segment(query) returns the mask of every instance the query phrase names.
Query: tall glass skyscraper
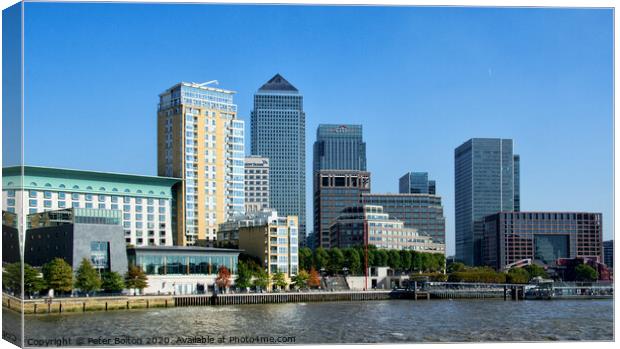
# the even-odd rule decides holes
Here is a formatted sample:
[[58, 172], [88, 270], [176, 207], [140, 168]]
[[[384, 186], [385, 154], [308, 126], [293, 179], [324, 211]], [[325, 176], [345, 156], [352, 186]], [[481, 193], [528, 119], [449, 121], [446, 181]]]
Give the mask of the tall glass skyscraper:
[[402, 176], [399, 180], [399, 193], [404, 194], [427, 194], [436, 195], [436, 181], [428, 179], [428, 172], [409, 172]]
[[303, 110], [303, 97], [296, 88], [280, 75], [276, 75], [258, 89], [254, 97], [254, 107], [251, 113], [251, 154], [268, 158], [270, 167], [270, 207], [283, 216], [299, 216], [300, 239], [305, 239], [306, 216], [305, 173], [305, 114]]
[[234, 92], [211, 86], [211, 82], [202, 84], [181, 82], [160, 94], [158, 113], [158, 174], [162, 176], [183, 178], [182, 184], [175, 189], [176, 210], [172, 213], [177, 223], [173, 232], [175, 245], [194, 245], [197, 239], [215, 240], [219, 224], [244, 211], [244, 121], [237, 119], [237, 107], [233, 100]]
[[342, 125], [320, 124], [317, 129], [317, 137], [313, 149], [313, 173], [323, 170], [355, 170], [366, 171], [366, 146], [362, 136], [362, 125]]
[[456, 259], [470, 265], [481, 265], [482, 239], [484, 231], [484, 217], [502, 211], [517, 211], [518, 207], [515, 204], [519, 186], [518, 181], [519, 176], [518, 165], [515, 169], [515, 157], [513, 153], [513, 141], [509, 139], [474, 138], [469, 140], [455, 149], [455, 225]]

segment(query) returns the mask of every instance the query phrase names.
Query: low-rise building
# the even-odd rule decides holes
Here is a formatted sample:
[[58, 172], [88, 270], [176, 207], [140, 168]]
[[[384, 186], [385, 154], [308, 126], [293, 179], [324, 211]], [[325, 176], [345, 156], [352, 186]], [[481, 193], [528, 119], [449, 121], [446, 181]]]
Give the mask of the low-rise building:
[[522, 260], [529, 259], [539, 264], [554, 266], [558, 259], [570, 259], [583, 258], [594, 259], [598, 262], [603, 262], [602, 223], [602, 213], [574, 212], [527, 212], [503, 211], [484, 218], [484, 233], [482, 243], [482, 256], [484, 264], [500, 270], [511, 264]]
[[277, 211], [269, 210], [259, 212], [236, 217], [231, 221], [220, 225], [218, 232], [218, 246], [235, 246], [242, 250], [246, 253], [259, 259], [270, 275], [281, 271], [290, 278], [298, 273], [298, 255], [299, 237], [298, 218], [294, 216], [279, 217]]
[[119, 272], [122, 276], [127, 270], [127, 263], [126, 246], [121, 225], [121, 211], [115, 210], [74, 208], [30, 214], [27, 218], [27, 223], [29, 227], [26, 231], [24, 253], [24, 262], [32, 266], [40, 267], [56, 258], [64, 259], [76, 271], [84, 258], [90, 261], [95, 269], [101, 272], [108, 271]]
[[148, 286], [143, 290], [143, 294], [201, 294], [213, 291], [218, 272], [221, 266], [226, 267], [231, 274], [231, 284], [233, 283], [237, 269], [238, 258], [240, 251], [236, 249], [227, 249], [191, 246], [139, 246], [127, 248], [128, 263], [139, 267], [146, 273]]
[[181, 179], [162, 177], [124, 174], [31, 166], [3, 167], [2, 182], [2, 203], [5, 210], [20, 215], [22, 211], [27, 215], [41, 212], [73, 208], [121, 210], [121, 223], [126, 243], [136, 245], [173, 245], [172, 203], [173, 191]]
[[445, 244], [434, 242], [430, 236], [419, 233], [417, 229], [406, 227], [402, 221], [391, 218], [389, 213], [385, 213], [382, 206], [368, 205], [346, 208], [330, 227], [331, 247], [346, 248], [364, 244], [373, 245], [378, 248], [404, 250], [413, 250], [422, 252], [445, 253]]

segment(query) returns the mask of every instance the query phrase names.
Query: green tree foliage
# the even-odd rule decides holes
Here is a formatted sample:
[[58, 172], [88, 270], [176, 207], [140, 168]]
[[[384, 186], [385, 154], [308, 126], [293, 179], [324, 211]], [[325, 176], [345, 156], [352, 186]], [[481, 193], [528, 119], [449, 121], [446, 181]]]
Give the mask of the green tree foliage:
[[274, 286], [281, 289], [285, 289], [288, 285], [286, 278], [283, 272], [278, 272], [272, 275], [272, 282]]
[[102, 282], [101, 287], [105, 292], [118, 292], [122, 291], [125, 287], [125, 283], [123, 277], [119, 273], [115, 272], [103, 272], [101, 278]]
[[375, 260], [375, 265], [379, 267], [383, 267], [388, 266], [389, 258], [387, 250], [379, 249], [375, 252], [374, 262]]
[[294, 286], [298, 288], [302, 288], [306, 287], [307, 283], [308, 280], [310, 276], [309, 273], [304, 270], [300, 270], [299, 273], [292, 278], [293, 284]]
[[[3, 285], [3, 289], [11, 291], [18, 295], [21, 295], [22, 270], [21, 263], [17, 262], [18, 263], [7, 264], [4, 269], [2, 277]], [[24, 293], [30, 295], [41, 290], [45, 289], [45, 281], [39, 276], [39, 272], [31, 266], [27, 264], [23, 264], [24, 276]]]
[[548, 275], [544, 268], [535, 264], [530, 264], [532, 265], [525, 266], [524, 269], [529, 273], [530, 277], [530, 278], [539, 277], [546, 279], [550, 277]]
[[396, 270], [401, 268], [401, 261], [400, 254], [398, 250], [389, 250], [388, 255], [388, 266], [391, 268]]
[[56, 258], [43, 266], [42, 270], [45, 282], [48, 288], [52, 289], [56, 292], [71, 292], [73, 287], [73, 271], [71, 266], [67, 262], [60, 258]]
[[362, 264], [362, 260], [357, 248], [348, 248], [344, 250], [345, 266], [349, 269], [349, 273], [353, 275], [357, 275], [361, 274], [363, 268]]
[[137, 266], [130, 265], [128, 271], [125, 275], [125, 284], [128, 289], [137, 289], [142, 290], [148, 286], [147, 279], [146, 275], [141, 268]]
[[579, 264], [579, 265], [575, 267], [575, 276], [577, 281], [594, 281], [598, 280], [598, 273], [595, 269], [590, 266], [586, 264]]
[[252, 281], [253, 273], [249, 266], [246, 262], [239, 260], [238, 265], [237, 277], [235, 280], [235, 285], [240, 288], [244, 289], [248, 288], [252, 286]]
[[466, 268], [464, 263], [459, 262], [455, 262], [450, 264], [447, 266], [447, 272], [449, 273], [465, 271]]
[[329, 260], [329, 255], [325, 249], [321, 247], [319, 247], [315, 250], [314, 257], [314, 265], [317, 269], [328, 268]]
[[474, 268], [463, 270], [465, 271], [454, 272], [449, 275], [448, 280], [450, 282], [466, 282], [489, 283], [506, 283], [506, 274], [504, 273], [497, 272], [491, 268], [487, 267], [478, 267]]
[[74, 287], [84, 292], [90, 292], [95, 291], [100, 289], [102, 283], [99, 275], [96, 269], [92, 265], [88, 259], [83, 258], [76, 272], [75, 285], [74, 283]]
[[311, 249], [306, 247], [303, 247], [298, 250], [299, 266], [299, 268], [304, 270], [308, 270], [314, 265], [313, 254]]
[[506, 278], [506, 282], [508, 283], [521, 284], [528, 283], [530, 278], [530, 275], [526, 269], [522, 268], [511, 268], [507, 273]]
[[252, 285], [258, 289], [266, 289], [268, 285], [269, 281], [269, 276], [267, 272], [265, 270], [261, 269], [258, 273], [255, 274], [255, 277], [252, 283]]
[[332, 248], [328, 250], [329, 260], [327, 269], [330, 273], [335, 274], [340, 273], [344, 266], [345, 258], [343, 252], [338, 248]]
[[413, 256], [410, 252], [409, 250], [401, 250], [400, 252], [399, 250], [401, 262], [401, 269], [408, 271], [412, 270], [412, 264]]

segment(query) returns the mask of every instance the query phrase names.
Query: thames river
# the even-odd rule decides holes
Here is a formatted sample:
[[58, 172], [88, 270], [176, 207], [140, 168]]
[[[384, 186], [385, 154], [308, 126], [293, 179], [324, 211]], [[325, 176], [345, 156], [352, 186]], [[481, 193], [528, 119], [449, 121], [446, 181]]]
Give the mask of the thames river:
[[[505, 341], [540, 341], [613, 340], [613, 300], [504, 301], [500, 300], [432, 300], [428, 301], [390, 300], [389, 301], [339, 302], [198, 307], [81, 313], [74, 314], [26, 316], [25, 335], [31, 346], [44, 345], [54, 346], [54, 340], [70, 340], [71, 346], [78, 345], [140, 344], [151, 345], [155, 343], [174, 345], [203, 344], [233, 343], [246, 344], [268, 339], [280, 343], [308, 344], [313, 343], [375, 343]], [[13, 331], [17, 330], [18, 314], [4, 310], [5, 330]]]

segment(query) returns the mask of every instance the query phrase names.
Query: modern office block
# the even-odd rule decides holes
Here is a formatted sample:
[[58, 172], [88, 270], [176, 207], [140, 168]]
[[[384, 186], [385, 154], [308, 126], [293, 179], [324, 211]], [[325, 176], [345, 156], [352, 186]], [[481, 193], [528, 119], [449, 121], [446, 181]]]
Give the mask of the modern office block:
[[17, 167], [3, 168], [2, 189], [3, 207], [10, 212], [16, 212], [23, 204], [27, 214], [72, 208], [120, 210], [122, 214], [122, 226], [126, 243], [142, 246], [147, 245], [173, 245], [173, 190], [180, 181], [175, 178], [124, 174], [30, 166]]
[[427, 194], [436, 195], [436, 184], [434, 180], [428, 180], [428, 172], [409, 172], [402, 176], [399, 180], [399, 193], [404, 194]]
[[318, 247], [329, 248], [331, 240], [329, 234], [329, 229], [334, 220], [340, 215], [343, 209], [353, 206], [359, 206], [361, 202], [361, 193], [370, 193], [370, 173], [365, 171], [349, 170], [320, 170], [314, 174], [314, 239], [313, 246]]
[[518, 155], [514, 155], [513, 159], [514, 165], [514, 210], [516, 211], [520, 211], [521, 209], [520, 196], [520, 156]]
[[472, 138], [455, 149], [455, 227], [456, 259], [470, 265], [481, 265], [481, 252], [484, 218], [488, 215], [501, 211], [513, 211], [519, 208], [515, 204], [516, 198], [519, 202], [521, 197], [514, 197], [518, 190], [518, 183], [515, 191], [515, 176], [519, 178], [518, 169], [519, 158], [517, 156], [517, 168], [515, 169], [515, 157], [513, 153], [513, 141], [508, 139]]
[[56, 258], [64, 259], [76, 271], [83, 259], [87, 259], [99, 272], [112, 271], [123, 275], [128, 269], [125, 240], [122, 225], [121, 227], [122, 214], [120, 210], [73, 208], [30, 214], [27, 218], [29, 228], [26, 232], [24, 252], [24, 262], [32, 266], [40, 267]]
[[305, 113], [303, 107], [303, 97], [296, 88], [280, 75], [276, 75], [259, 88], [254, 97], [253, 109], [251, 113], [251, 154], [268, 158], [270, 167], [270, 208], [277, 210], [282, 216], [295, 216], [299, 217], [300, 236], [305, 237], [306, 223], [306, 212], [305, 129]]
[[233, 275], [232, 280], [237, 272], [239, 250], [191, 246], [147, 246], [145, 247], [131, 247], [127, 249], [127, 257], [130, 264], [140, 267], [146, 273], [148, 286], [143, 290], [143, 294], [202, 294], [213, 291], [219, 268], [224, 267]]
[[322, 124], [317, 127], [316, 140], [313, 146], [313, 174], [320, 170], [353, 170], [366, 171], [366, 144], [363, 140], [362, 125], [348, 125]]
[[430, 236], [419, 233], [417, 229], [406, 227], [404, 222], [390, 217], [381, 206], [369, 205], [363, 205], [355, 207], [350, 207], [344, 210], [330, 227], [331, 247], [345, 248], [368, 244], [385, 249], [412, 250], [422, 252], [445, 253], [445, 244], [434, 242]]
[[233, 100], [234, 91], [226, 90], [210, 86], [211, 82], [199, 84], [182, 82], [161, 93], [158, 109], [158, 174], [183, 179], [176, 193], [177, 206], [176, 217], [177, 222], [175, 244], [180, 245], [193, 245], [197, 239], [215, 240], [218, 225], [231, 217], [244, 211], [244, 122], [237, 118], [237, 108]]
[[254, 156], [249, 156], [245, 158], [245, 213], [257, 212], [269, 208], [269, 199], [270, 195], [269, 180], [269, 159], [264, 157]]
[[299, 272], [298, 259], [299, 236], [298, 219], [294, 216], [279, 216], [275, 210], [266, 210], [236, 217], [230, 221], [220, 225], [217, 242], [219, 246], [232, 247], [237, 247], [246, 253], [260, 259], [270, 275], [279, 272], [285, 273], [288, 279]]
[[614, 259], [614, 239], [606, 241], [603, 242], [603, 246], [604, 264], [613, 269]]
[[602, 221], [602, 214], [598, 213], [576, 212], [525, 212], [503, 211], [485, 217], [482, 253], [482, 260], [484, 265], [488, 265], [500, 270], [505, 268], [513, 263], [528, 259], [544, 265], [555, 266], [558, 259], [563, 258], [594, 258], [599, 262], [603, 262]]
[[403, 221], [406, 227], [417, 229], [419, 233], [430, 236], [436, 243], [445, 243], [446, 239], [445, 234], [445, 219], [443, 211], [442, 200], [440, 196], [428, 194], [390, 194], [364, 193], [361, 198], [363, 204], [382, 206], [384, 211], [394, 218]]

